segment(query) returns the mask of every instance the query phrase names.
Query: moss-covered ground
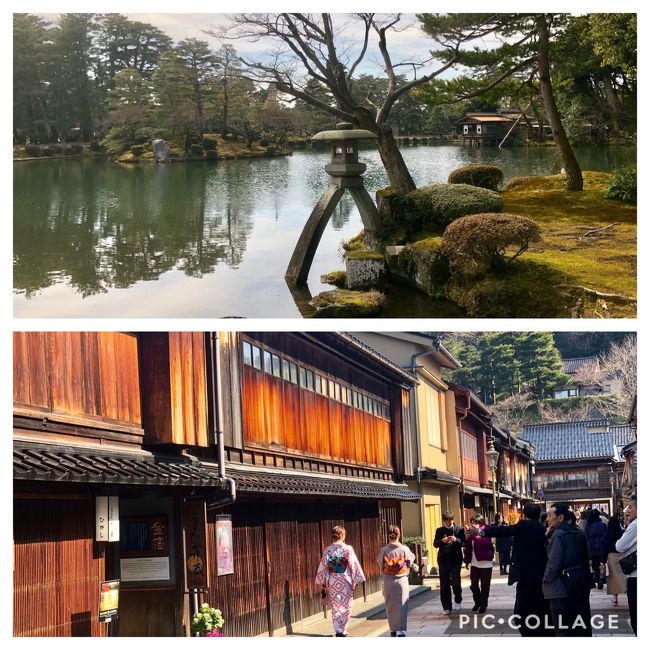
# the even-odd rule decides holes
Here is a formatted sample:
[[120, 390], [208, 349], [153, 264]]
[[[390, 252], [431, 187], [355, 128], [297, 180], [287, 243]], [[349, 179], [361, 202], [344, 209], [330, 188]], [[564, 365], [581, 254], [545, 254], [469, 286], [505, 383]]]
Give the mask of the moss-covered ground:
[[[597, 172], [583, 172], [584, 188], [583, 192], [568, 192], [563, 190], [564, 176], [538, 177], [515, 179], [502, 194], [504, 201], [504, 211], [529, 217], [537, 222], [542, 229], [542, 241], [532, 245], [524, 257], [526, 263], [517, 265], [517, 281], [528, 285], [548, 294], [549, 302], [557, 298], [553, 285], [564, 284], [581, 286], [603, 293], [636, 297], [636, 206], [604, 198], [610, 174]], [[610, 317], [635, 316], [636, 305], [632, 303], [585, 297], [587, 303], [593, 303], [584, 315]], [[560, 288], [560, 293], [578, 296], [579, 290]]]
[[[582, 192], [565, 192], [563, 175], [513, 179], [501, 194], [504, 202], [503, 211], [531, 218], [542, 228], [542, 240], [532, 245], [528, 252], [502, 272], [478, 279], [464, 285], [449, 284], [449, 297], [465, 309], [471, 317], [635, 317], [636, 302], [599, 296], [583, 291], [580, 287], [604, 294], [612, 294], [632, 298], [636, 298], [636, 206], [604, 198], [610, 174], [598, 172], [583, 172], [584, 188]], [[427, 246], [442, 233], [424, 230], [410, 237], [409, 241]]]

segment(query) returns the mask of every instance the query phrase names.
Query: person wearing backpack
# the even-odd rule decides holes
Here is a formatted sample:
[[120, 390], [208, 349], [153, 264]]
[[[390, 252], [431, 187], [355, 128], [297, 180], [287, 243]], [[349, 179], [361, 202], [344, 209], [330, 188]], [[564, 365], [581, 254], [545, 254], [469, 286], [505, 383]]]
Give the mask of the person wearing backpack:
[[574, 522], [574, 517], [566, 503], [555, 503], [547, 510], [547, 520], [552, 531], [547, 548], [547, 562], [542, 584], [544, 596], [549, 602], [556, 636], [592, 636], [589, 596], [594, 584], [590, 566], [590, 559], [586, 535]]
[[452, 588], [454, 593], [455, 609], [461, 610], [462, 594], [460, 573], [463, 559], [462, 550], [466, 543], [465, 529], [454, 524], [454, 516], [452, 512], [446, 510], [442, 515], [442, 526], [436, 529], [434, 537], [433, 546], [438, 549], [437, 559], [440, 583], [440, 597], [443, 610], [445, 614], [451, 614], [452, 606]]
[[472, 611], [485, 612], [487, 608], [492, 575], [492, 563], [494, 556], [494, 548], [490, 538], [480, 536], [479, 531], [485, 529], [485, 518], [481, 515], [475, 515], [471, 520], [471, 526], [468, 532], [464, 556], [466, 568], [470, 568], [471, 589], [474, 600]]

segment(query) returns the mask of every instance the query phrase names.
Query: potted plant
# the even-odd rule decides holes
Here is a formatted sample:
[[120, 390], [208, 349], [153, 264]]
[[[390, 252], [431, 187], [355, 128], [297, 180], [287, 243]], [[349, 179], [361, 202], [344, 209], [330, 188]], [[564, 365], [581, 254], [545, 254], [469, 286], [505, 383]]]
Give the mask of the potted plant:
[[221, 629], [224, 624], [224, 619], [220, 610], [212, 607], [208, 603], [203, 603], [198, 611], [194, 615], [191, 622], [191, 632], [193, 636], [202, 637], [220, 637], [224, 635]]
[[405, 545], [409, 547], [416, 557], [416, 561], [411, 566], [408, 579], [410, 584], [419, 585], [423, 584], [423, 577], [421, 568], [423, 564], [423, 558], [422, 551], [425, 541], [423, 537], [419, 536], [415, 536], [411, 537], [404, 537], [403, 542]]

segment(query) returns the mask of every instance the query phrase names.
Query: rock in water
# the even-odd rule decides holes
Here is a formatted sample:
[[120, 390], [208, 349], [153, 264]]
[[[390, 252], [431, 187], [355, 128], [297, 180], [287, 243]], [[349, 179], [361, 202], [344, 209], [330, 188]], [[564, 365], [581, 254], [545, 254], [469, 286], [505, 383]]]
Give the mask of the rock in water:
[[152, 141], [152, 149], [156, 162], [167, 162], [169, 158], [170, 146], [162, 139], [156, 139]]

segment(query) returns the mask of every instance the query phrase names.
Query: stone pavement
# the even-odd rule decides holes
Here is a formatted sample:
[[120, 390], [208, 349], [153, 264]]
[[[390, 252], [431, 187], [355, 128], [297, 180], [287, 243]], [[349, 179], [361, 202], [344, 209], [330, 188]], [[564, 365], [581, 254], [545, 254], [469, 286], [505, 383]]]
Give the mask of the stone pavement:
[[[459, 630], [459, 614], [473, 615], [471, 609], [473, 602], [469, 586], [469, 571], [462, 569], [463, 602], [461, 612], [454, 610], [450, 617], [442, 612], [439, 597], [438, 578], [426, 578], [424, 586], [411, 586], [407, 635], [424, 637], [435, 636], [469, 636], [469, 626], [465, 623], [465, 629]], [[366, 637], [389, 636], [383, 599], [380, 592], [368, 598], [367, 602], [355, 601], [348, 631], [349, 637]], [[516, 586], [507, 586], [507, 576], [499, 576], [498, 565], [493, 572], [487, 616], [492, 613], [493, 618], [488, 621], [496, 626], [481, 636], [519, 636], [518, 632], [498, 623], [498, 619], [512, 614]], [[592, 617], [597, 614], [605, 618], [611, 614], [618, 615], [618, 625], [626, 633], [633, 635], [628, 623], [627, 600], [625, 594], [619, 595], [619, 605], [615, 608], [611, 603], [611, 598], [605, 588], [592, 590], [590, 598]], [[295, 624], [290, 631], [275, 632], [275, 636], [333, 636], [333, 630], [329, 609], [325, 618], [320, 614]], [[593, 636], [612, 636], [611, 632], [604, 629], [599, 630], [593, 629]], [[455, 629], [449, 630], [450, 622], [456, 623]]]

